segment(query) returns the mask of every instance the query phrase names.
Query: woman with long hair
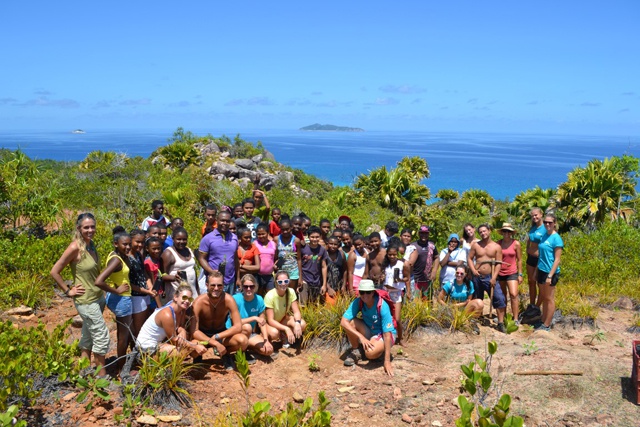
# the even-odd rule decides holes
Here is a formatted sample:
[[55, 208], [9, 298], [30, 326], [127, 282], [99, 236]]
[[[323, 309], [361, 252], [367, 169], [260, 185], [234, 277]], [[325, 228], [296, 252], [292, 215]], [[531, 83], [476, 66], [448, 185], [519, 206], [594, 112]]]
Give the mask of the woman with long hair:
[[562, 239], [555, 229], [556, 221], [555, 215], [551, 214], [546, 214], [543, 221], [546, 233], [541, 239], [538, 246], [539, 256], [536, 279], [539, 290], [539, 294], [538, 298], [542, 305], [542, 324], [538, 325], [537, 329], [549, 331], [555, 308], [555, 291], [560, 275], [560, 269], [559, 265], [564, 244]]
[[[103, 311], [106, 303], [103, 291], [94, 284], [100, 272], [100, 266], [98, 254], [93, 240], [96, 230], [96, 221], [92, 213], [82, 213], [77, 218], [74, 238], [50, 272], [52, 277], [66, 296], [73, 298], [77, 310], [83, 321], [80, 343], [81, 356], [90, 360], [93, 353], [96, 366], [103, 366], [99, 373], [100, 377], [105, 375], [105, 356], [109, 348], [109, 332], [103, 315]], [[72, 275], [72, 285], [68, 287], [61, 274], [66, 266], [70, 266]]]

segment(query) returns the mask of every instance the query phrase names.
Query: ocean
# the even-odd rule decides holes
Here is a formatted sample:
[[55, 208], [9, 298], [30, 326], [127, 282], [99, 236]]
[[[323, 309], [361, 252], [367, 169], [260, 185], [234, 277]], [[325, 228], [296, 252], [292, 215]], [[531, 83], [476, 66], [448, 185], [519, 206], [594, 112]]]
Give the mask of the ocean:
[[[243, 139], [254, 142], [260, 141], [280, 162], [340, 185], [349, 185], [360, 174], [381, 166], [392, 167], [404, 156], [421, 156], [427, 160], [432, 175], [425, 182], [434, 195], [439, 189], [450, 188], [461, 192], [473, 188], [486, 190], [496, 199], [512, 199], [520, 192], [538, 185], [543, 188], [554, 188], [567, 179], [567, 173], [578, 166], [584, 166], [589, 160], [628, 154], [640, 157], [640, 147], [627, 137], [607, 136], [545, 135], [486, 133], [393, 132], [373, 131], [355, 133], [347, 132], [309, 132], [294, 130], [252, 130], [244, 132], [217, 130], [191, 130], [198, 135], [226, 135], [233, 138], [238, 132]], [[130, 156], [148, 157], [159, 146], [166, 145], [173, 131], [155, 130], [89, 130], [84, 134], [74, 134], [66, 131], [0, 131], [0, 147], [11, 149], [21, 148], [30, 158], [75, 161], [84, 159], [89, 152], [96, 150], [124, 152]]]

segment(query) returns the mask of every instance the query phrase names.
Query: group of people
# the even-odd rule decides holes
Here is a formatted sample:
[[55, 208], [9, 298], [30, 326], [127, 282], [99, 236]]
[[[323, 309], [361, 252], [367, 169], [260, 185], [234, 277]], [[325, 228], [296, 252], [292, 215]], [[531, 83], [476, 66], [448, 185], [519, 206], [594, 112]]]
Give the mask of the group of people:
[[[122, 226], [113, 229], [113, 250], [102, 267], [93, 240], [97, 222], [91, 213], [78, 215], [74, 239], [50, 272], [65, 295], [72, 297], [83, 322], [80, 346], [84, 358], [94, 356], [96, 365], [104, 366], [110, 338], [103, 314], [105, 306], [114, 314], [117, 325], [117, 351], [119, 368], [129, 347], [142, 352], [188, 352], [197, 363], [209, 349], [222, 358], [225, 368], [233, 369], [232, 353], [242, 348], [251, 364], [257, 356], [276, 357], [275, 342], [284, 347], [300, 342], [306, 326], [300, 308], [307, 304], [334, 304], [339, 294], [353, 299], [340, 322], [352, 347], [343, 363], [349, 367], [364, 357], [373, 359], [384, 357], [384, 371], [392, 376], [390, 349], [403, 341], [401, 307], [406, 298], [420, 297], [455, 304], [475, 316], [483, 314], [485, 292], [490, 294], [498, 315], [497, 328], [503, 332], [506, 298], [509, 294], [514, 318], [518, 316], [518, 286], [523, 280], [521, 247], [510, 224], [505, 223], [499, 231], [503, 238], [493, 243], [489, 224], [478, 226], [479, 240], [472, 224], [465, 224], [462, 235], [450, 234], [446, 248], [438, 252], [427, 225], [420, 226], [415, 240], [413, 229], [400, 230], [396, 221], [389, 221], [383, 231], [363, 235], [354, 231], [355, 227], [348, 215], [340, 216], [333, 230], [331, 221], [322, 218], [316, 227], [304, 213], [290, 217], [276, 208], [272, 209], [264, 192], [254, 188], [253, 196], [232, 207], [207, 205], [198, 251], [191, 250], [182, 219], [166, 219], [163, 201], [152, 201], [152, 214], [128, 234]], [[554, 288], [558, 280], [562, 240], [555, 231], [555, 218], [536, 209], [531, 211], [532, 226], [527, 243], [527, 269], [532, 304], [543, 308], [543, 328], [548, 329], [554, 309]], [[70, 286], [63, 280], [62, 271], [70, 265], [73, 278]]]

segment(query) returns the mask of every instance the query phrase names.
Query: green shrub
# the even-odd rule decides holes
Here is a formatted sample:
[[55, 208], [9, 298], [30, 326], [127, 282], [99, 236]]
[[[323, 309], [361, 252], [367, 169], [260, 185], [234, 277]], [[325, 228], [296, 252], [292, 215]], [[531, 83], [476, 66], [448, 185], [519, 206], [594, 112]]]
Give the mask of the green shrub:
[[60, 381], [64, 381], [71, 376], [75, 375], [89, 364], [88, 359], [77, 359], [80, 353], [77, 340], [67, 345], [68, 336], [66, 331], [70, 324], [70, 320], [58, 326], [51, 332], [47, 331], [44, 324], [27, 329], [17, 328], [10, 322], [0, 322], [0, 411], [7, 410], [7, 404], [19, 399], [33, 400], [40, 394], [40, 390], [34, 389], [34, 377], [38, 374], [45, 378], [57, 376]]

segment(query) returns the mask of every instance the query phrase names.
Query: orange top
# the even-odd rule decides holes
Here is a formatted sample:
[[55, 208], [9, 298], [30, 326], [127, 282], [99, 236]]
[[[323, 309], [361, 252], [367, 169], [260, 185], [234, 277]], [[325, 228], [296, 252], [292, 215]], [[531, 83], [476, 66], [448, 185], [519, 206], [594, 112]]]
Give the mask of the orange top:
[[243, 249], [239, 245], [237, 252], [238, 258], [240, 265], [253, 265], [255, 260], [255, 256], [260, 254], [257, 248], [253, 243], [250, 248], [242, 253]]

